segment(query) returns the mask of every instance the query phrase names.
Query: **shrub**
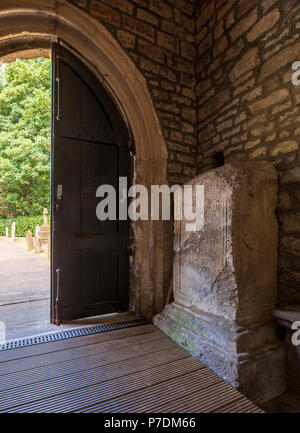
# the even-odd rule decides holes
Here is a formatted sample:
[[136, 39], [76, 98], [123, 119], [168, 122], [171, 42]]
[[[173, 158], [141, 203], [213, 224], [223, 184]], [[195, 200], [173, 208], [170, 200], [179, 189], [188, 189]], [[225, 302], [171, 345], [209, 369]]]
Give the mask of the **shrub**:
[[9, 229], [9, 234], [11, 237], [11, 226], [14, 221], [16, 224], [16, 228], [15, 237], [25, 237], [27, 231], [31, 231], [32, 234], [35, 235], [35, 229], [37, 225], [41, 226], [43, 223], [43, 215], [37, 216], [22, 216], [14, 218], [5, 218], [0, 216], [0, 236], [6, 236], [6, 227], [10, 228]]

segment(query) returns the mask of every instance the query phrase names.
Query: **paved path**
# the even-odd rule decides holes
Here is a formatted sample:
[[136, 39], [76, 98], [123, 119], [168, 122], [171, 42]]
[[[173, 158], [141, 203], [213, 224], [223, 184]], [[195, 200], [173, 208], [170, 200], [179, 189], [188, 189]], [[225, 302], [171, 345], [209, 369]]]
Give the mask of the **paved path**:
[[6, 338], [10, 339], [37, 334], [37, 333], [52, 330], [53, 325], [49, 325], [50, 309], [50, 263], [47, 259], [28, 251], [21, 245], [16, 244], [11, 241], [0, 238], [0, 321], [4, 323], [6, 327]]
[[16, 245], [11, 241], [0, 238], [0, 305], [14, 303], [23, 301], [43, 299], [50, 297], [50, 263], [47, 259], [28, 251], [20, 245]]
[[[10, 241], [0, 238], [0, 322], [5, 323], [6, 340], [27, 337], [52, 332], [56, 332], [84, 327], [137, 319], [139, 318], [130, 313], [111, 314], [103, 316], [87, 318], [73, 321], [57, 326], [50, 323], [50, 263], [47, 259], [27, 251], [25, 248]], [[0, 341], [2, 336], [0, 331]]]

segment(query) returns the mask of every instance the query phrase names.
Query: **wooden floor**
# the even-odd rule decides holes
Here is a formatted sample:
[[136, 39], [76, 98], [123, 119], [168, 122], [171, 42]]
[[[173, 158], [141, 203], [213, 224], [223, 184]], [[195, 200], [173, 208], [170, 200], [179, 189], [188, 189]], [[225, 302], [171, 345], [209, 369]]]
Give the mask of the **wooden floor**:
[[192, 358], [152, 325], [143, 325], [135, 327], [16, 349], [0, 352], [0, 412], [41, 413], [62, 412], [147, 412], [183, 413], [208, 412], [262, 412], [224, 381], [219, 378], [200, 362]]

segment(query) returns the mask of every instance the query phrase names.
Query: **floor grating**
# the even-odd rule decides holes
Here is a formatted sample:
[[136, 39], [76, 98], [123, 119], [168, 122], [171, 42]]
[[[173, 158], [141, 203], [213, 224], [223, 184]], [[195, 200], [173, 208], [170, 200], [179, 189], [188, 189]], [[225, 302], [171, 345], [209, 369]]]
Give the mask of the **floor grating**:
[[100, 333], [137, 326], [144, 325], [148, 323], [141, 320], [133, 320], [131, 321], [121, 322], [113, 324], [106, 324], [94, 326], [79, 328], [73, 330], [69, 330], [28, 337], [11, 340], [4, 343], [0, 344], [0, 351], [8, 350], [17, 348], [50, 342], [72, 338], [77, 337], [90, 335]]

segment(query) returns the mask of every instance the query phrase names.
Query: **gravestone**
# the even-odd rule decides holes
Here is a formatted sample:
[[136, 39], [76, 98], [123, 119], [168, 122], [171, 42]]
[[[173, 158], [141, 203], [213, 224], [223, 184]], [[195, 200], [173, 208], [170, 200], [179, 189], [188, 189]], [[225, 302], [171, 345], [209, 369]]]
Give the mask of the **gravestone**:
[[12, 224], [11, 233], [11, 237], [12, 241], [15, 241], [15, 229], [16, 225], [14, 221]]
[[36, 252], [39, 254], [43, 251], [42, 248], [42, 244], [40, 236], [40, 227], [37, 225], [35, 229], [35, 234], [34, 243]]
[[277, 196], [277, 176], [276, 171], [271, 164], [264, 162], [230, 163], [209, 171], [191, 180], [190, 185], [204, 185], [204, 226], [199, 232], [186, 231], [186, 220], [175, 221], [174, 262], [173, 272], [174, 286], [174, 302], [166, 306], [162, 313], [154, 318], [154, 324], [190, 353], [200, 360], [215, 372], [256, 402], [265, 401], [280, 394], [285, 390], [284, 353], [271, 312], [277, 302], [276, 287], [277, 243], [278, 229], [275, 211]]
[[35, 229], [35, 237], [39, 236], [40, 228], [40, 227], [38, 224]]
[[47, 220], [48, 213], [47, 209], [44, 209], [43, 214], [43, 220], [44, 218], [43, 224], [40, 229], [39, 234], [40, 237], [43, 250], [48, 252], [49, 254], [50, 235], [50, 227]]
[[38, 254], [42, 253], [43, 251], [42, 244], [41, 240], [39, 236], [36, 236], [35, 239], [35, 249]]
[[34, 250], [35, 248], [33, 240], [32, 233], [29, 231], [27, 231], [26, 234], [26, 239], [27, 249], [30, 251]]

